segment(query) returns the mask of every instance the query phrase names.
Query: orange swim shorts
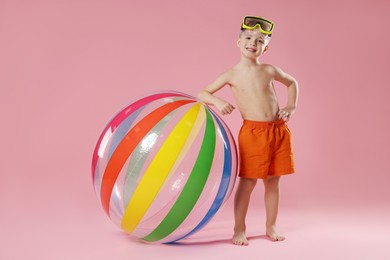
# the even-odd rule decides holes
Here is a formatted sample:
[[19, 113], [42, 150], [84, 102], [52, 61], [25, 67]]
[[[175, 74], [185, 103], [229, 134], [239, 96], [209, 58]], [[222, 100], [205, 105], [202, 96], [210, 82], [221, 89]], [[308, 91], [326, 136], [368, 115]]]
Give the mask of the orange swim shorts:
[[290, 130], [283, 120], [279, 120], [270, 122], [264, 122], [244, 120], [243, 124], [239, 133], [238, 140], [240, 160], [240, 171], [239, 176], [246, 178], [257, 178], [264, 179], [270, 176], [279, 176], [294, 173], [294, 163]]

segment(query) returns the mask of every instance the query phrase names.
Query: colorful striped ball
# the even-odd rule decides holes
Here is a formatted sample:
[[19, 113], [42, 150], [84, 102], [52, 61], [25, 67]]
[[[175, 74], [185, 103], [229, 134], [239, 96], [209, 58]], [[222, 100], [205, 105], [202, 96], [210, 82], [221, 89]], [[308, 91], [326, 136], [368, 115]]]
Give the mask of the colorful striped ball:
[[110, 121], [100, 136], [93, 155], [92, 174], [95, 191], [105, 211], [111, 220], [132, 236], [151, 242], [170, 243], [187, 237], [198, 231], [209, 222], [231, 194], [237, 176], [237, 152], [235, 143], [230, 131], [218, 115], [208, 107], [190, 96], [179, 92], [168, 91], [148, 95], [127, 106]]

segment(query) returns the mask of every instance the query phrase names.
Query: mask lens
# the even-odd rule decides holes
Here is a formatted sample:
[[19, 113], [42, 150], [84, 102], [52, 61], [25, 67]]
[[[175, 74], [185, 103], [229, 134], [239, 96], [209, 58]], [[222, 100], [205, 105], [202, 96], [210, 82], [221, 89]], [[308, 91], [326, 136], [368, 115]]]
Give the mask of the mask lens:
[[272, 23], [269, 22], [265, 20], [259, 18], [253, 17], [246, 17], [244, 21], [244, 24], [249, 27], [254, 28], [257, 24], [265, 31], [270, 32], [272, 29]]

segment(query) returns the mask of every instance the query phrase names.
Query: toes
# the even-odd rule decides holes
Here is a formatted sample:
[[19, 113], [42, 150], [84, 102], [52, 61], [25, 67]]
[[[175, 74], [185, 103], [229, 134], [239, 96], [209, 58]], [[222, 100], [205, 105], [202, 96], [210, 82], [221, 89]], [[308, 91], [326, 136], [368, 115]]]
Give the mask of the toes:
[[248, 242], [246, 238], [245, 233], [235, 233], [232, 239], [233, 244], [240, 246], [244, 246], [248, 245]]
[[285, 240], [285, 237], [281, 235], [277, 234], [268, 234], [269, 239], [274, 242], [278, 241], [282, 241]]
[[246, 245], [248, 244], [243, 241], [233, 241], [233, 244], [241, 246]]
[[233, 244], [237, 245], [241, 245], [241, 242], [237, 241], [233, 241]]
[[275, 241], [283, 241], [285, 238], [284, 237], [279, 235], [275, 235], [272, 240]]
[[233, 244], [241, 246], [247, 246], [248, 244], [248, 242], [244, 240], [238, 239], [236, 239], [238, 240], [234, 239], [232, 240]]

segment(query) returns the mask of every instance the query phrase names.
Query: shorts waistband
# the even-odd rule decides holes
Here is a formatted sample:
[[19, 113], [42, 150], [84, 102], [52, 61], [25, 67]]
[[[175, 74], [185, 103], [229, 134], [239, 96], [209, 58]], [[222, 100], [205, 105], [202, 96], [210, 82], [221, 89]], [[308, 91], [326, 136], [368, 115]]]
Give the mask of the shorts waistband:
[[243, 121], [243, 125], [250, 126], [258, 127], [263, 128], [272, 128], [272, 127], [285, 125], [285, 121], [281, 119], [280, 120], [270, 121], [258, 121], [248, 120], [244, 119]]

